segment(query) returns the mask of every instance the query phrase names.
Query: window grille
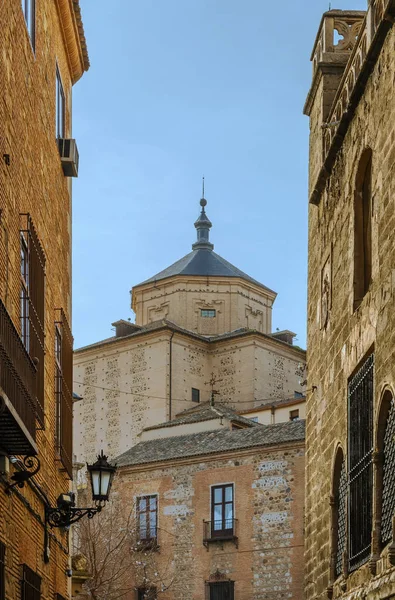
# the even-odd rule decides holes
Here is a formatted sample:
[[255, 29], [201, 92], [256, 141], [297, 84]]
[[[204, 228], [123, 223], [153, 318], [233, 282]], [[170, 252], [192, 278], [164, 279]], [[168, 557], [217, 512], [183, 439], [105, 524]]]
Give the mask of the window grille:
[[5, 556], [6, 548], [4, 544], [0, 542], [0, 600], [5, 600]]
[[62, 462], [70, 478], [72, 478], [72, 400], [73, 340], [69, 326], [65, 315], [62, 309], [57, 309], [57, 320], [55, 323], [55, 391], [56, 413], [56, 436], [59, 454]]
[[41, 577], [36, 573], [30, 569], [27, 565], [23, 565], [23, 573], [21, 589], [21, 600], [40, 600], [41, 596]]
[[374, 356], [372, 353], [353, 377], [349, 380], [348, 389], [348, 456], [349, 478], [348, 513], [349, 571], [355, 570], [369, 558], [371, 547], [372, 513], [372, 498], [373, 476], [372, 462], [373, 440], [373, 378]]
[[335, 574], [336, 578], [340, 576], [343, 570], [343, 557], [346, 545], [346, 532], [347, 528], [346, 517], [347, 487], [347, 478], [345, 461], [343, 460], [341, 467], [337, 497], [337, 540], [336, 553]]
[[29, 214], [21, 214], [21, 244], [20, 248], [21, 258], [21, 337], [26, 349], [37, 368], [36, 385], [36, 391], [38, 403], [37, 410], [37, 416], [42, 426], [44, 424], [44, 316], [45, 298], [44, 294], [45, 276], [45, 256]]
[[392, 518], [395, 513], [395, 404], [392, 397], [388, 415], [384, 437], [383, 460], [382, 498], [381, 533], [381, 540], [383, 545], [387, 544], [392, 538]]
[[234, 581], [221, 581], [219, 582], [210, 582], [207, 584], [208, 590], [208, 600], [234, 600]]

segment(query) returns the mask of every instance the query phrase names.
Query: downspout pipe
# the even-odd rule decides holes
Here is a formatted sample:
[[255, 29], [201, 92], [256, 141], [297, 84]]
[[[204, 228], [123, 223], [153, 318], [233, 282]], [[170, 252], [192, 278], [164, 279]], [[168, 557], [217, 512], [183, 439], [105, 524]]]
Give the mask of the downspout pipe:
[[172, 418], [172, 342], [174, 335], [175, 332], [173, 331], [169, 339], [169, 418], [169, 422]]

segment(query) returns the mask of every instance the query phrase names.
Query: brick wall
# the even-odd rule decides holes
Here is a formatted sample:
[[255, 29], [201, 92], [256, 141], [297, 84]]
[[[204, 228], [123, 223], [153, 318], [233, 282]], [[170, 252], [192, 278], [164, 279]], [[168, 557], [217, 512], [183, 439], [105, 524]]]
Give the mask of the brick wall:
[[[66, 135], [71, 133], [71, 74], [57, 6], [65, 6], [65, 1], [40, 0], [36, 5], [36, 44], [33, 52], [19, 1], [1, 3], [0, 10], [1, 33], [0, 40], [0, 212], [0, 296], [16, 327], [20, 332], [20, 212], [30, 214], [46, 257], [45, 306], [45, 428], [37, 432], [37, 441], [41, 470], [35, 478], [53, 504], [60, 493], [69, 490], [69, 482], [55, 451], [54, 344], [55, 309], [62, 308], [71, 321], [71, 183], [63, 174], [55, 138], [55, 67], [57, 62], [60, 71], [66, 98]], [[5, 477], [0, 482], [0, 539], [6, 546], [6, 598], [12, 600], [20, 597], [21, 564], [25, 563], [42, 577], [42, 598], [52, 600], [56, 592], [68, 597], [68, 580], [65, 573], [68, 562], [68, 533], [57, 531], [50, 536], [50, 561], [46, 564], [43, 559], [44, 547], [44, 506], [42, 501], [29, 485], [5, 496]], [[9, 166], [3, 159], [3, 154], [9, 155]], [[72, 15], [72, 2], [65, 7]]]

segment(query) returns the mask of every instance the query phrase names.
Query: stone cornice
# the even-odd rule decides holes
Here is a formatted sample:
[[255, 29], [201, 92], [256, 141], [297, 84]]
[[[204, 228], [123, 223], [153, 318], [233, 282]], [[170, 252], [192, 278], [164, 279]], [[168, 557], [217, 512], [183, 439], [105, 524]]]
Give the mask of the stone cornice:
[[74, 84], [80, 79], [84, 72], [88, 70], [90, 65], [89, 60], [79, 4], [79, 0], [55, 0], [66, 50], [72, 83]]

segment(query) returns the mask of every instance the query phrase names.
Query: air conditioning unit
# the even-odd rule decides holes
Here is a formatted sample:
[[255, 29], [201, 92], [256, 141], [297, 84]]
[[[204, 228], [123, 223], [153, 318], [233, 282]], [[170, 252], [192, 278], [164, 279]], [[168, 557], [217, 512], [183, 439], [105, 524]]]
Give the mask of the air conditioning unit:
[[79, 155], [75, 139], [70, 139], [58, 138], [57, 141], [63, 170], [65, 177], [77, 177], [78, 173]]

